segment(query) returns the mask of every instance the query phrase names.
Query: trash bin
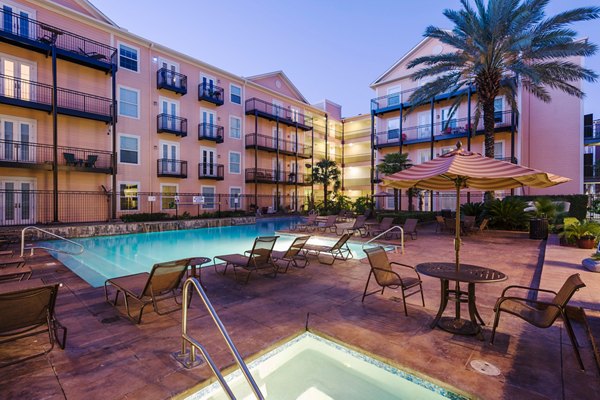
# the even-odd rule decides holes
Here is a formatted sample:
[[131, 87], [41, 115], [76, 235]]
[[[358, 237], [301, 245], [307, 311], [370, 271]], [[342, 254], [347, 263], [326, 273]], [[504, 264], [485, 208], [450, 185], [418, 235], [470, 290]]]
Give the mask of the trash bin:
[[548, 218], [530, 218], [530, 224], [529, 235], [530, 239], [536, 239], [538, 240], [543, 239], [547, 239], [548, 235]]

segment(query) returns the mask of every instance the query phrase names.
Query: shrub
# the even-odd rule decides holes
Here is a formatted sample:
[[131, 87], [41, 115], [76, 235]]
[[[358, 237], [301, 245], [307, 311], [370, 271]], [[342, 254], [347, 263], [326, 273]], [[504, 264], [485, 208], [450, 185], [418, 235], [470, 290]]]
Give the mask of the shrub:
[[574, 244], [578, 239], [590, 239], [592, 238], [597, 241], [600, 235], [600, 224], [590, 221], [583, 220], [581, 221], [577, 221], [566, 226], [564, 230], [560, 235], [566, 239], [568, 243]]
[[486, 210], [483, 202], [469, 202], [461, 205], [461, 214], [467, 216], [475, 216], [477, 221], [479, 222], [482, 220]]
[[356, 199], [354, 203], [354, 211], [358, 214], [364, 214], [367, 209], [371, 208], [372, 202], [370, 196], [361, 196]]
[[160, 221], [174, 219], [171, 215], [166, 213], [162, 213], [144, 213], [128, 214], [120, 216], [123, 222], [141, 222]]
[[529, 218], [529, 214], [524, 211], [526, 204], [521, 198], [507, 197], [501, 200], [495, 199], [486, 204], [486, 212], [490, 219], [490, 225], [498, 229], [515, 230], [522, 230], [526, 229]]
[[574, 217], [580, 220], [584, 220], [587, 216], [588, 206], [588, 195], [578, 194], [576, 195], [555, 195], [533, 196], [510, 196], [510, 198], [515, 198], [520, 199], [525, 202], [534, 201], [542, 197], [547, 198], [554, 202], [561, 201], [565, 201], [570, 203], [570, 208], [566, 216], [570, 217]]

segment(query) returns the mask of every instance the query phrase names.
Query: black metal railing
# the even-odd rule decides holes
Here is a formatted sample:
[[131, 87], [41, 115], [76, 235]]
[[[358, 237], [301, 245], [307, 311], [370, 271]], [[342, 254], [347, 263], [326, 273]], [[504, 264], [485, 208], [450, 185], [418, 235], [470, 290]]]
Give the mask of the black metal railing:
[[224, 143], [224, 127], [222, 126], [209, 123], [200, 123], [198, 131], [198, 140], [209, 140], [214, 141], [217, 143]]
[[174, 134], [181, 137], [187, 137], [187, 119], [185, 118], [174, 116], [166, 113], [162, 113], [157, 116], [157, 129], [158, 133], [169, 133]]
[[198, 86], [198, 100], [201, 101], [203, 100], [214, 104], [219, 106], [224, 104], [224, 89], [220, 87], [214, 85], [210, 83], [200, 83]]
[[273, 120], [277, 120], [280, 122], [289, 126], [296, 126], [303, 130], [310, 130], [313, 125], [313, 119], [295, 110], [283, 108], [283, 107], [273, 104], [257, 98], [252, 98], [245, 101], [245, 110], [246, 114], [251, 114], [255, 113], [260, 116]]
[[584, 139], [587, 140], [593, 139], [596, 140], [600, 139], [600, 119], [599, 119], [592, 121], [594, 122], [590, 125], [584, 125]]
[[292, 184], [305, 185], [310, 183], [309, 177], [302, 173], [298, 173], [281, 170], [278, 171], [273, 169], [249, 168], [245, 170], [245, 179], [247, 183], [255, 182], [264, 183], [271, 183]]
[[307, 146], [301, 143], [295, 143], [297, 142], [283, 139], [278, 140], [271, 136], [253, 133], [245, 135], [245, 144], [246, 148], [252, 148], [256, 146], [261, 149], [273, 152], [279, 150], [282, 154], [294, 155], [297, 153], [299, 157], [306, 158], [311, 158], [311, 146]]
[[198, 163], [198, 179], [205, 179], [224, 180], [224, 165], [222, 164]]
[[157, 88], [169, 90], [179, 94], [184, 95], [187, 93], [187, 76], [183, 74], [173, 71], [167, 68], [160, 68], [157, 72]]
[[[6, 166], [27, 167], [45, 166], [51, 170], [53, 162], [53, 146], [48, 144], [14, 141], [1, 139], [0, 142], [0, 165]], [[58, 152], [57, 166], [75, 167], [79, 170], [90, 172], [96, 172], [111, 173], [113, 164], [113, 157], [112, 152], [103, 150], [79, 148], [67, 146], [57, 146]]]
[[157, 159], [157, 177], [166, 177], [187, 178], [187, 161], [178, 160], [174, 159]]
[[[50, 110], [52, 105], [52, 86], [47, 84], [22, 79], [0, 74], [0, 103], [10, 104], [39, 109]], [[112, 103], [111, 99], [95, 95], [62, 88], [57, 88], [57, 108], [59, 113], [71, 115], [86, 118], [99, 119], [105, 121], [110, 121], [112, 117]]]
[[0, 9], [0, 20], [2, 24], [0, 31], [0, 36], [10, 42], [17, 43], [31, 47], [45, 49], [53, 45], [61, 52], [57, 55], [62, 58], [86, 62], [96, 67], [107, 70], [117, 65], [117, 50], [113, 47], [89, 38], [84, 37], [55, 26], [40, 22], [23, 14], [17, 14], [5, 9]]
[[398, 106], [402, 103], [406, 102], [409, 96], [407, 95], [417, 90], [416, 86], [415, 88], [408, 89], [400, 92], [388, 94], [383, 96], [380, 96], [371, 100], [371, 110], [375, 111], [386, 108]]

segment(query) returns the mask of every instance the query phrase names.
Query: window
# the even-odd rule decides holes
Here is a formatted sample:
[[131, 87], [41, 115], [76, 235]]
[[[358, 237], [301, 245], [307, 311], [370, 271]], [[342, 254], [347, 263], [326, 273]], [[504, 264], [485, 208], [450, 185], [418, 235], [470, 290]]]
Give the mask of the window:
[[127, 182], [123, 182], [119, 184], [120, 198], [120, 211], [137, 211], [139, 208], [139, 198], [138, 194], [139, 190], [139, 183]]
[[241, 153], [235, 152], [229, 152], [229, 173], [232, 174], [240, 174], [241, 172]]
[[387, 94], [388, 106], [391, 106], [400, 104], [401, 100], [401, 86], [394, 86], [396, 87], [388, 88], [387, 90]]
[[138, 110], [139, 100], [139, 93], [137, 90], [124, 88], [125, 87], [119, 87], [119, 115], [134, 118], [139, 118]]
[[140, 138], [136, 136], [121, 134], [119, 137], [119, 163], [130, 164], [134, 164], [139, 165], [139, 146]]
[[399, 122], [400, 122], [399, 118], [397, 118], [393, 119], [387, 120], [387, 138], [388, 140], [399, 139], [400, 130], [399, 129]]
[[176, 209], [176, 202], [177, 198], [176, 194], [178, 190], [177, 185], [161, 185], [161, 210]]
[[138, 50], [132, 47], [120, 43], [119, 50], [119, 66], [126, 69], [133, 71], [138, 72]]
[[230, 192], [229, 204], [230, 208], [235, 210], [243, 208], [242, 207], [241, 188], [237, 187], [230, 187], [229, 194]]
[[215, 187], [213, 186], [202, 186], [201, 191], [202, 195], [204, 198], [204, 203], [202, 207], [204, 209], [211, 209], [215, 207]]
[[230, 85], [230, 99], [231, 103], [237, 104], [241, 104], [241, 101], [242, 91], [240, 87], [234, 85]]
[[387, 193], [386, 200], [386, 207], [384, 208], [390, 209], [394, 209], [395, 207], [394, 189], [387, 189], [386, 192]]
[[504, 111], [503, 106], [503, 99], [504, 98], [500, 97], [494, 100], [494, 119], [495, 123], [502, 123], [504, 114], [503, 111]]
[[231, 116], [230, 117], [230, 126], [229, 135], [231, 138], [240, 139], [241, 137], [241, 119], [237, 117]]

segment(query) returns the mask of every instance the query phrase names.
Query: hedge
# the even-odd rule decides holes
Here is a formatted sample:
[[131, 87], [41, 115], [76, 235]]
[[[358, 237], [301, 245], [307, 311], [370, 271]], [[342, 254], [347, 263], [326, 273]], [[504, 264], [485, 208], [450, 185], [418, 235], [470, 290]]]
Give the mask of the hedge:
[[407, 219], [411, 218], [418, 219], [419, 223], [431, 221], [435, 220], [436, 213], [428, 211], [401, 211], [397, 212], [377, 212], [377, 218], [379, 222], [385, 217], [394, 217], [393, 223], [400, 224], [404, 224]]
[[151, 222], [156, 221], [179, 220], [199, 219], [220, 218], [238, 217], [250, 215], [244, 211], [224, 211], [218, 212], [209, 212], [198, 215], [192, 215], [187, 212], [178, 215], [165, 213], [143, 213], [127, 214], [120, 217], [123, 222]]
[[553, 201], [565, 201], [570, 203], [570, 208], [568, 214], [569, 217], [574, 217], [581, 221], [587, 217], [588, 200], [588, 196], [583, 194], [575, 194], [571, 195], [542, 195], [512, 196], [513, 197], [518, 198], [526, 202], [533, 201], [541, 197], [548, 198]]

